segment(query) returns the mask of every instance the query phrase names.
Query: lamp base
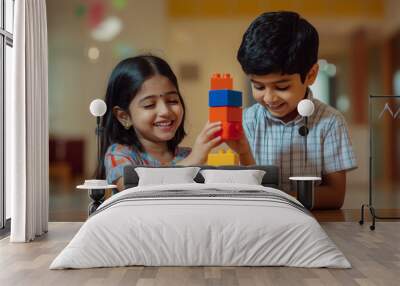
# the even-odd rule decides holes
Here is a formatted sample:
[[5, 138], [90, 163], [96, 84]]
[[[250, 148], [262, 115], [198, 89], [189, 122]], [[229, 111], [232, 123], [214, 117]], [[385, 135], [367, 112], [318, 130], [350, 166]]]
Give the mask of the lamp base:
[[92, 202], [89, 204], [88, 208], [88, 212], [89, 216], [94, 212], [96, 211], [99, 206], [103, 203], [105, 195], [105, 189], [90, 189], [88, 193], [90, 198], [92, 199]]
[[304, 206], [306, 208], [310, 210], [314, 209], [315, 197], [315, 181], [321, 180], [321, 178], [319, 177], [314, 177], [306, 176], [304, 177], [291, 177], [288, 179], [295, 181], [296, 181], [297, 187], [297, 198]]
[[313, 209], [314, 205], [314, 185], [313, 181], [297, 181], [297, 198], [306, 208], [310, 210]]

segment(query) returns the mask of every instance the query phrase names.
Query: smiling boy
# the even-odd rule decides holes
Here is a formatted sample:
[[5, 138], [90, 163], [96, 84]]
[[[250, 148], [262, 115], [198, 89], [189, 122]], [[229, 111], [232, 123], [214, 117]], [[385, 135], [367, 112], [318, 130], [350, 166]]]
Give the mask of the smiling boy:
[[[311, 24], [294, 12], [270, 12], [261, 15], [253, 21], [245, 33], [236, 57], [251, 81], [253, 96], [257, 103], [245, 110], [243, 117], [243, 126], [257, 165], [279, 165], [281, 170], [281, 181], [282, 189], [286, 192], [293, 193], [296, 186], [289, 181], [289, 176], [301, 176], [308, 175], [319, 176], [323, 179], [317, 189], [314, 206], [320, 209], [337, 209], [343, 205], [346, 187], [346, 172], [357, 167], [346, 123], [342, 114], [333, 108], [313, 97], [309, 86], [313, 84], [318, 74], [318, 51], [319, 41], [318, 32]], [[304, 122], [297, 111], [297, 104], [306, 97], [314, 102], [315, 110], [308, 120], [309, 133], [307, 139], [307, 165], [304, 159], [304, 138], [297, 132]]]

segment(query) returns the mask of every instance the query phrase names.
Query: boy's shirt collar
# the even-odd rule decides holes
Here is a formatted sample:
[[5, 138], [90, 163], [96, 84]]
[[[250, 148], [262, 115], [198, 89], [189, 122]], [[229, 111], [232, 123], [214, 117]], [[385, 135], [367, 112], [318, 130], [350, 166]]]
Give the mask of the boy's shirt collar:
[[[280, 118], [273, 116], [267, 108], [260, 105], [262, 108], [264, 112], [264, 115], [269, 119], [275, 122], [279, 123], [283, 125], [289, 125], [293, 124], [295, 125], [302, 121], [303, 119], [303, 117], [302, 116], [298, 114], [294, 119], [288, 122], [285, 122], [280, 119]], [[313, 94], [310, 88], [307, 88], [307, 95], [305, 99], [308, 99], [313, 100]]]

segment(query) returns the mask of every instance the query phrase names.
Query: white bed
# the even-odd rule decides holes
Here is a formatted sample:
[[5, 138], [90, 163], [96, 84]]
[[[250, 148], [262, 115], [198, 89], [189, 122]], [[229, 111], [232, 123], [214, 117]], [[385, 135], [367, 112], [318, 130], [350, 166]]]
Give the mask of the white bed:
[[314, 218], [297, 200], [279, 190], [262, 186], [230, 184], [192, 184], [183, 184], [148, 186], [140, 186], [128, 189], [110, 198], [101, 205], [96, 213], [87, 220], [72, 240], [50, 265], [50, 269], [108, 267], [135, 265], [158, 266], [275, 266], [350, 268], [351, 265]]

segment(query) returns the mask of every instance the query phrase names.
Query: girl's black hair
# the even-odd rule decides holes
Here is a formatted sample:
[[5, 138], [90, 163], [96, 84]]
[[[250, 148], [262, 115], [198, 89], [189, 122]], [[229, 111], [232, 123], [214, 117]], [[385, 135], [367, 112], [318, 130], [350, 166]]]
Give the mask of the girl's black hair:
[[151, 55], [142, 55], [134, 57], [128, 58], [119, 62], [112, 72], [109, 80], [105, 98], [105, 102], [107, 106], [107, 110], [101, 121], [102, 131], [100, 142], [101, 149], [99, 165], [95, 176], [99, 179], [106, 179], [104, 161], [105, 153], [110, 145], [117, 143], [135, 147], [140, 151], [144, 151], [143, 147], [138, 138], [134, 128], [125, 129], [113, 114], [113, 108], [117, 106], [129, 113], [129, 105], [145, 81], [155, 75], [162, 75], [169, 79], [176, 89], [183, 108], [183, 119], [173, 138], [167, 142], [168, 149], [173, 153], [178, 145], [186, 135], [184, 128], [185, 114], [185, 107], [183, 99], [180, 93], [176, 76], [166, 61], [158, 57]]

